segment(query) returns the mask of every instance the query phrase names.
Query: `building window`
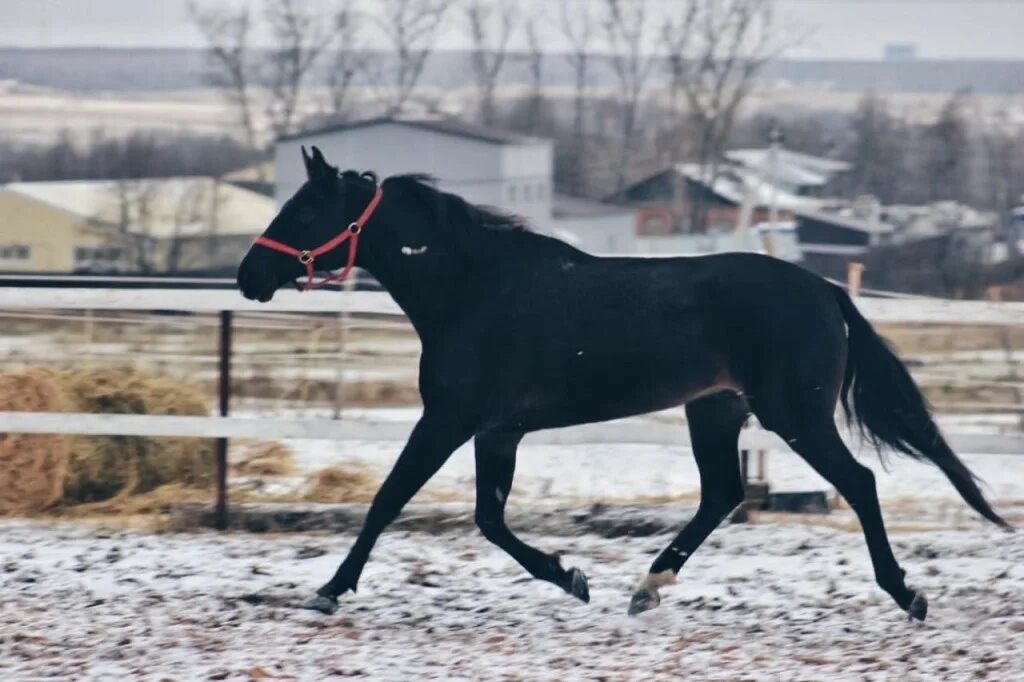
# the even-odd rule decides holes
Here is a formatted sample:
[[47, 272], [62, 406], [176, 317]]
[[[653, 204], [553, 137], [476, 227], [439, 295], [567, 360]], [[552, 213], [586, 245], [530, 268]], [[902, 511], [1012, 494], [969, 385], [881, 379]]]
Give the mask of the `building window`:
[[74, 251], [74, 269], [110, 269], [121, 264], [123, 257], [123, 248], [114, 246], [75, 246]]
[[523, 189], [523, 198], [524, 202], [528, 202], [532, 201], [532, 187], [528, 184], [524, 184]]
[[0, 260], [7, 261], [26, 261], [30, 259], [31, 255], [31, 246], [20, 244], [7, 244], [5, 245], [0, 245]]
[[510, 203], [515, 203], [517, 200], [517, 185], [511, 184], [508, 188], [508, 198]]

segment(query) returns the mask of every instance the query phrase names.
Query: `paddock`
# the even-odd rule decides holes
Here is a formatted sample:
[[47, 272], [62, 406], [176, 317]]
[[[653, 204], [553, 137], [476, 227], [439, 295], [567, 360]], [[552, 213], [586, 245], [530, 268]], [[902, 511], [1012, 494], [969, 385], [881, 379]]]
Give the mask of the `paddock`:
[[[893, 545], [913, 584], [932, 599], [927, 623], [907, 622], [877, 586], [854, 514], [838, 501], [828, 516], [757, 514], [749, 524], [724, 524], [687, 565], [659, 608], [635, 618], [625, 616], [630, 593], [670, 533], [660, 529], [689, 519], [699, 496], [698, 480], [681, 415], [674, 411], [616, 422], [533, 434], [525, 440], [509, 506], [510, 524], [532, 544], [564, 555], [590, 575], [592, 602], [585, 606], [550, 585], [535, 581], [472, 528], [473, 463], [470, 448], [464, 446], [418, 496], [408, 513], [429, 519], [424, 528], [386, 532], [368, 565], [358, 594], [344, 597], [338, 615], [327, 617], [293, 608], [334, 569], [353, 539], [352, 528], [332, 533], [247, 534], [208, 531], [158, 532], [134, 519], [11, 519], [0, 521], [0, 674], [7, 678], [297, 679], [371, 675], [375, 679], [750, 679], [1012, 679], [1024, 664], [1024, 538], [981, 523], [936, 468], [891, 455], [887, 468], [870, 449], [857, 448], [858, 458], [874, 470]], [[37, 362], [73, 342], [88, 342], [76, 361], [137, 363], [203, 378], [211, 391], [211, 417], [0, 413], [0, 432], [182, 435], [223, 439], [225, 505], [251, 482], [227, 475], [227, 439], [255, 436], [282, 442], [295, 451], [297, 473], [271, 482], [285, 492], [301, 484], [301, 476], [338, 462], [357, 465], [379, 481], [393, 461], [419, 409], [401, 400], [363, 405], [355, 397], [319, 391], [320, 383], [409, 382], [417, 349], [393, 303], [381, 292], [284, 292], [266, 307], [248, 303], [231, 291], [34, 287], [0, 288], [0, 314], [28, 330], [5, 339], [6, 363]], [[1022, 304], [871, 298], [857, 301], [869, 319], [921, 339], [915, 375], [940, 389], [940, 423], [999, 511], [1016, 526], [1024, 522], [1024, 436], [1021, 430], [1021, 350], [1016, 336], [1024, 319]], [[741, 435], [744, 448], [765, 453], [756, 473], [781, 490], [829, 490], [779, 439], [753, 426]], [[600, 509], [665, 522], [652, 530], [639, 523], [587, 527], [580, 520]], [[255, 391], [253, 375], [308, 387], [284, 394]], [[932, 338], [936, 328], [965, 330], [946, 341]], [[972, 344], [981, 329], [992, 339]]]
[[560, 548], [590, 574], [592, 602], [585, 606], [552, 586], [527, 579], [518, 566], [476, 533], [385, 533], [366, 571], [358, 595], [346, 597], [338, 614], [329, 618], [292, 607], [331, 569], [352, 536], [297, 535], [269, 536], [202, 534], [170, 535], [24, 521], [0, 523], [0, 551], [4, 558], [0, 671], [6, 679], [222, 679], [226, 680], [370, 678], [384, 680], [436, 679], [499, 680], [572, 679], [850, 680], [1015, 679], [1024, 663], [1024, 538], [985, 527], [891, 533], [894, 549], [933, 602], [928, 622], [912, 623], [892, 609], [888, 596], [876, 588], [860, 531], [786, 522], [732, 525], [721, 528], [687, 566], [658, 609], [634, 619], [625, 615], [629, 594], [664, 537], [524, 536], [541, 547]]

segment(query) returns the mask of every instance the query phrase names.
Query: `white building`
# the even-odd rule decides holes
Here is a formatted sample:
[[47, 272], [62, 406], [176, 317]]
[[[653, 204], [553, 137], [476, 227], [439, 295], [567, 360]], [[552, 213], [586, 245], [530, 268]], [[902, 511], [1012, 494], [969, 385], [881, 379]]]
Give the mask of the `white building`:
[[586, 211], [553, 197], [553, 144], [551, 140], [512, 133], [444, 117], [397, 117], [373, 119], [302, 132], [279, 139], [275, 146], [275, 198], [279, 206], [299, 188], [306, 178], [300, 150], [302, 145], [319, 147], [329, 162], [344, 170], [373, 171], [381, 178], [404, 173], [423, 173], [433, 176], [441, 189], [461, 196], [471, 203], [490, 206], [524, 217], [535, 231], [555, 235], [587, 251], [606, 254], [613, 247], [616, 253], [632, 252], [636, 221], [631, 210], [616, 206], [606, 206], [607, 210], [595, 212], [593, 205]]

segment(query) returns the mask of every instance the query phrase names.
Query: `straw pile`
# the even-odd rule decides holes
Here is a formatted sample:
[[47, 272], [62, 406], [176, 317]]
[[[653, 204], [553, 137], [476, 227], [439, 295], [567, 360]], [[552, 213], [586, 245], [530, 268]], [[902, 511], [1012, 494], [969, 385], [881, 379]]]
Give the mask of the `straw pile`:
[[[62, 436], [0, 433], [0, 513], [22, 513], [44, 509], [53, 505], [60, 499], [63, 489], [62, 484], [70, 457], [70, 437]], [[58, 385], [53, 374], [40, 369], [31, 369], [20, 373], [6, 374], [0, 373], [0, 409], [11, 411], [67, 411], [70, 406], [67, 397]]]
[[[211, 441], [183, 438], [96, 437], [3, 434], [0, 438], [0, 513], [31, 513], [54, 507], [103, 502], [151, 491], [171, 483], [189, 488], [210, 487], [214, 469], [214, 451]], [[172, 378], [125, 369], [93, 369], [58, 372], [36, 368], [0, 375], [0, 411], [76, 411], [98, 413], [173, 415], [208, 415], [208, 406], [200, 391], [190, 384]]]
[[328, 503], [353, 502], [368, 502], [372, 500], [377, 488], [377, 481], [373, 475], [363, 467], [353, 464], [348, 464], [344, 466], [333, 466], [315, 472], [310, 480], [308, 489], [304, 497], [306, 501]]
[[294, 452], [286, 445], [277, 441], [255, 441], [238, 444], [233, 443], [234, 447], [230, 454], [231, 466], [231, 473], [236, 475], [258, 477], [287, 476], [295, 473], [296, 469]]

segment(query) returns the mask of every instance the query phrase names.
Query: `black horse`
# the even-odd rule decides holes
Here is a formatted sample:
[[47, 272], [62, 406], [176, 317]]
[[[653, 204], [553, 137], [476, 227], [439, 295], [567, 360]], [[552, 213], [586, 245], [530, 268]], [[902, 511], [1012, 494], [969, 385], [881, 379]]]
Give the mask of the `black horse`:
[[536, 578], [552, 582], [583, 601], [589, 601], [588, 580], [578, 568], [563, 569], [557, 557], [525, 544], [505, 525], [504, 508], [513, 478], [518, 444], [527, 432], [618, 418], [685, 404], [703, 494], [696, 514], [655, 560], [631, 599], [631, 615], [659, 605], [659, 588], [674, 581], [685, 561], [744, 497], [737, 446], [740, 429], [751, 414], [782, 438], [844, 496], [861, 521], [878, 584], [911, 616], [924, 620], [928, 608], [924, 595], [908, 587], [887, 539], [872, 472], [853, 458], [833, 422], [837, 400], [872, 442], [938, 465], [971, 508], [998, 525], [1009, 527], [988, 504], [970, 472], [942, 438], [926, 402], [903, 365], [839, 287], [790, 263], [749, 253], [687, 258], [609, 258], [590, 256], [558, 240], [526, 231], [516, 220], [438, 190], [423, 176], [391, 176], [379, 188], [372, 173], [338, 172], [314, 146], [312, 157], [302, 150], [309, 179], [287, 203], [240, 265], [237, 284], [247, 298], [268, 301], [278, 288], [314, 271], [339, 269], [351, 259], [378, 279], [408, 316], [423, 343], [419, 381], [424, 410], [403, 451], [373, 501], [363, 527], [347, 558], [307, 606], [332, 614], [340, 594], [354, 590], [377, 537], [459, 446], [474, 437], [477, 475], [475, 520], [485, 537], [506, 551]]

